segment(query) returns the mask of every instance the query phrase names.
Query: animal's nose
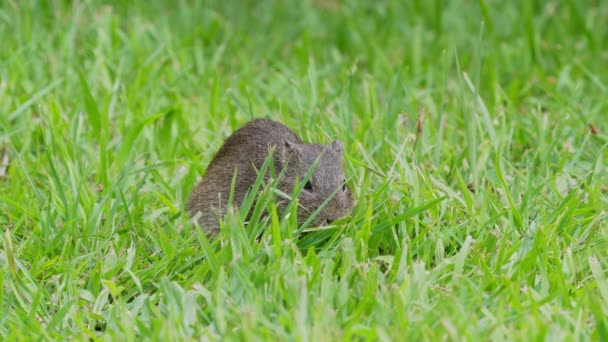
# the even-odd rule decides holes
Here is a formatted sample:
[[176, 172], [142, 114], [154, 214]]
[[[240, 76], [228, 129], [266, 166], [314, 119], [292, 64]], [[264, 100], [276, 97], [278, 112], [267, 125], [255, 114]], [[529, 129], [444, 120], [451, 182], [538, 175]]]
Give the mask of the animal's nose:
[[324, 225], [328, 225], [335, 221], [335, 220], [330, 218], [326, 218], [324, 223], [326, 224]]

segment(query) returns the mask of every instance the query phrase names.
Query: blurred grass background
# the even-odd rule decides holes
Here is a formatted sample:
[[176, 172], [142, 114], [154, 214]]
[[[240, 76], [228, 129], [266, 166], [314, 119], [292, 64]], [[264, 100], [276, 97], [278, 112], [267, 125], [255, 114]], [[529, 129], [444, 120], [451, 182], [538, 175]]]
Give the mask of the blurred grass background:
[[[604, 1], [262, 1], [6, 1], [0, 5], [0, 224], [4, 236], [0, 245], [0, 335], [5, 339], [199, 339], [354, 339], [604, 339], [608, 334], [608, 281], [605, 275], [608, 189], [607, 157], [608, 3]], [[346, 146], [346, 168], [359, 202], [352, 215], [333, 228], [314, 232], [303, 239], [290, 238], [297, 227], [286, 223], [268, 222], [282, 237], [267, 233], [258, 241], [247, 237], [236, 219], [220, 240], [210, 244], [180, 214], [188, 194], [225, 137], [250, 118], [263, 116], [281, 121], [307, 140], [324, 143], [340, 138]]]

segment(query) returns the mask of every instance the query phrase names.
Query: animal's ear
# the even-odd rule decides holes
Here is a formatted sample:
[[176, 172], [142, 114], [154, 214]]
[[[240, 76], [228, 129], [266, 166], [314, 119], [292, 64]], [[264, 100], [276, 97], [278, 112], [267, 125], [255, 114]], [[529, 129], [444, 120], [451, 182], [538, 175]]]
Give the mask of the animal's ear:
[[294, 151], [298, 149], [298, 148], [297, 144], [288, 140], [285, 140], [284, 143], [284, 145], [286, 148]]
[[289, 160], [298, 159], [300, 152], [300, 147], [296, 143], [286, 140], [279, 148], [279, 154], [278, 161], [279, 165], [284, 166]]
[[331, 147], [335, 152], [340, 154], [343, 153], [344, 148], [342, 142], [338, 140], [336, 140], [332, 142]]

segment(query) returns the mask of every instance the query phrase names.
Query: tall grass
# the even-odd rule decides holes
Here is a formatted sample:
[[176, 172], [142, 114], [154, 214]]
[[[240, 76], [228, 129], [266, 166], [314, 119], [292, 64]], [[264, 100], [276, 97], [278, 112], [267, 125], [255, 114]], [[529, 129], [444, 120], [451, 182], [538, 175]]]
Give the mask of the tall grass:
[[[284, 340], [487, 340], [603, 340], [608, 338], [607, 222], [608, 214], [608, 108], [607, 1], [328, 1], [71, 1], [6, 1], [0, 5], [0, 227], [0, 340], [114, 339], [119, 340], [275, 339]], [[241, 213], [228, 214], [218, 239], [211, 241], [191, 227], [183, 210], [187, 197], [224, 138], [252, 117], [269, 117], [284, 123], [308, 141], [326, 143], [339, 138], [346, 146], [346, 172], [359, 201], [350, 216], [325, 229], [300, 229], [293, 218], [281, 219], [268, 201], [269, 216], [245, 228]]]

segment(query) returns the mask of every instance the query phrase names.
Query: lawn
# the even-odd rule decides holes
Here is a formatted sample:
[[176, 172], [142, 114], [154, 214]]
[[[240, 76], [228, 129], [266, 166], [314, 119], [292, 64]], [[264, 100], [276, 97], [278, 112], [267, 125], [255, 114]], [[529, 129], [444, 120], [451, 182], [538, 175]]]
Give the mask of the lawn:
[[[490, 0], [428, 1], [131, 1], [66, 1], [4, 0], [0, 6], [0, 340], [224, 340], [608, 340], [608, 2], [599, 0], [507, 1]], [[339, 138], [345, 145], [345, 170], [358, 202], [350, 215], [330, 226], [300, 229], [292, 218], [273, 214], [255, 223], [263, 234], [244, 228], [242, 212], [227, 216], [220, 237], [211, 241], [190, 224], [183, 210], [189, 194], [225, 137], [253, 117], [268, 117], [283, 122], [308, 142], [328, 143]]]

